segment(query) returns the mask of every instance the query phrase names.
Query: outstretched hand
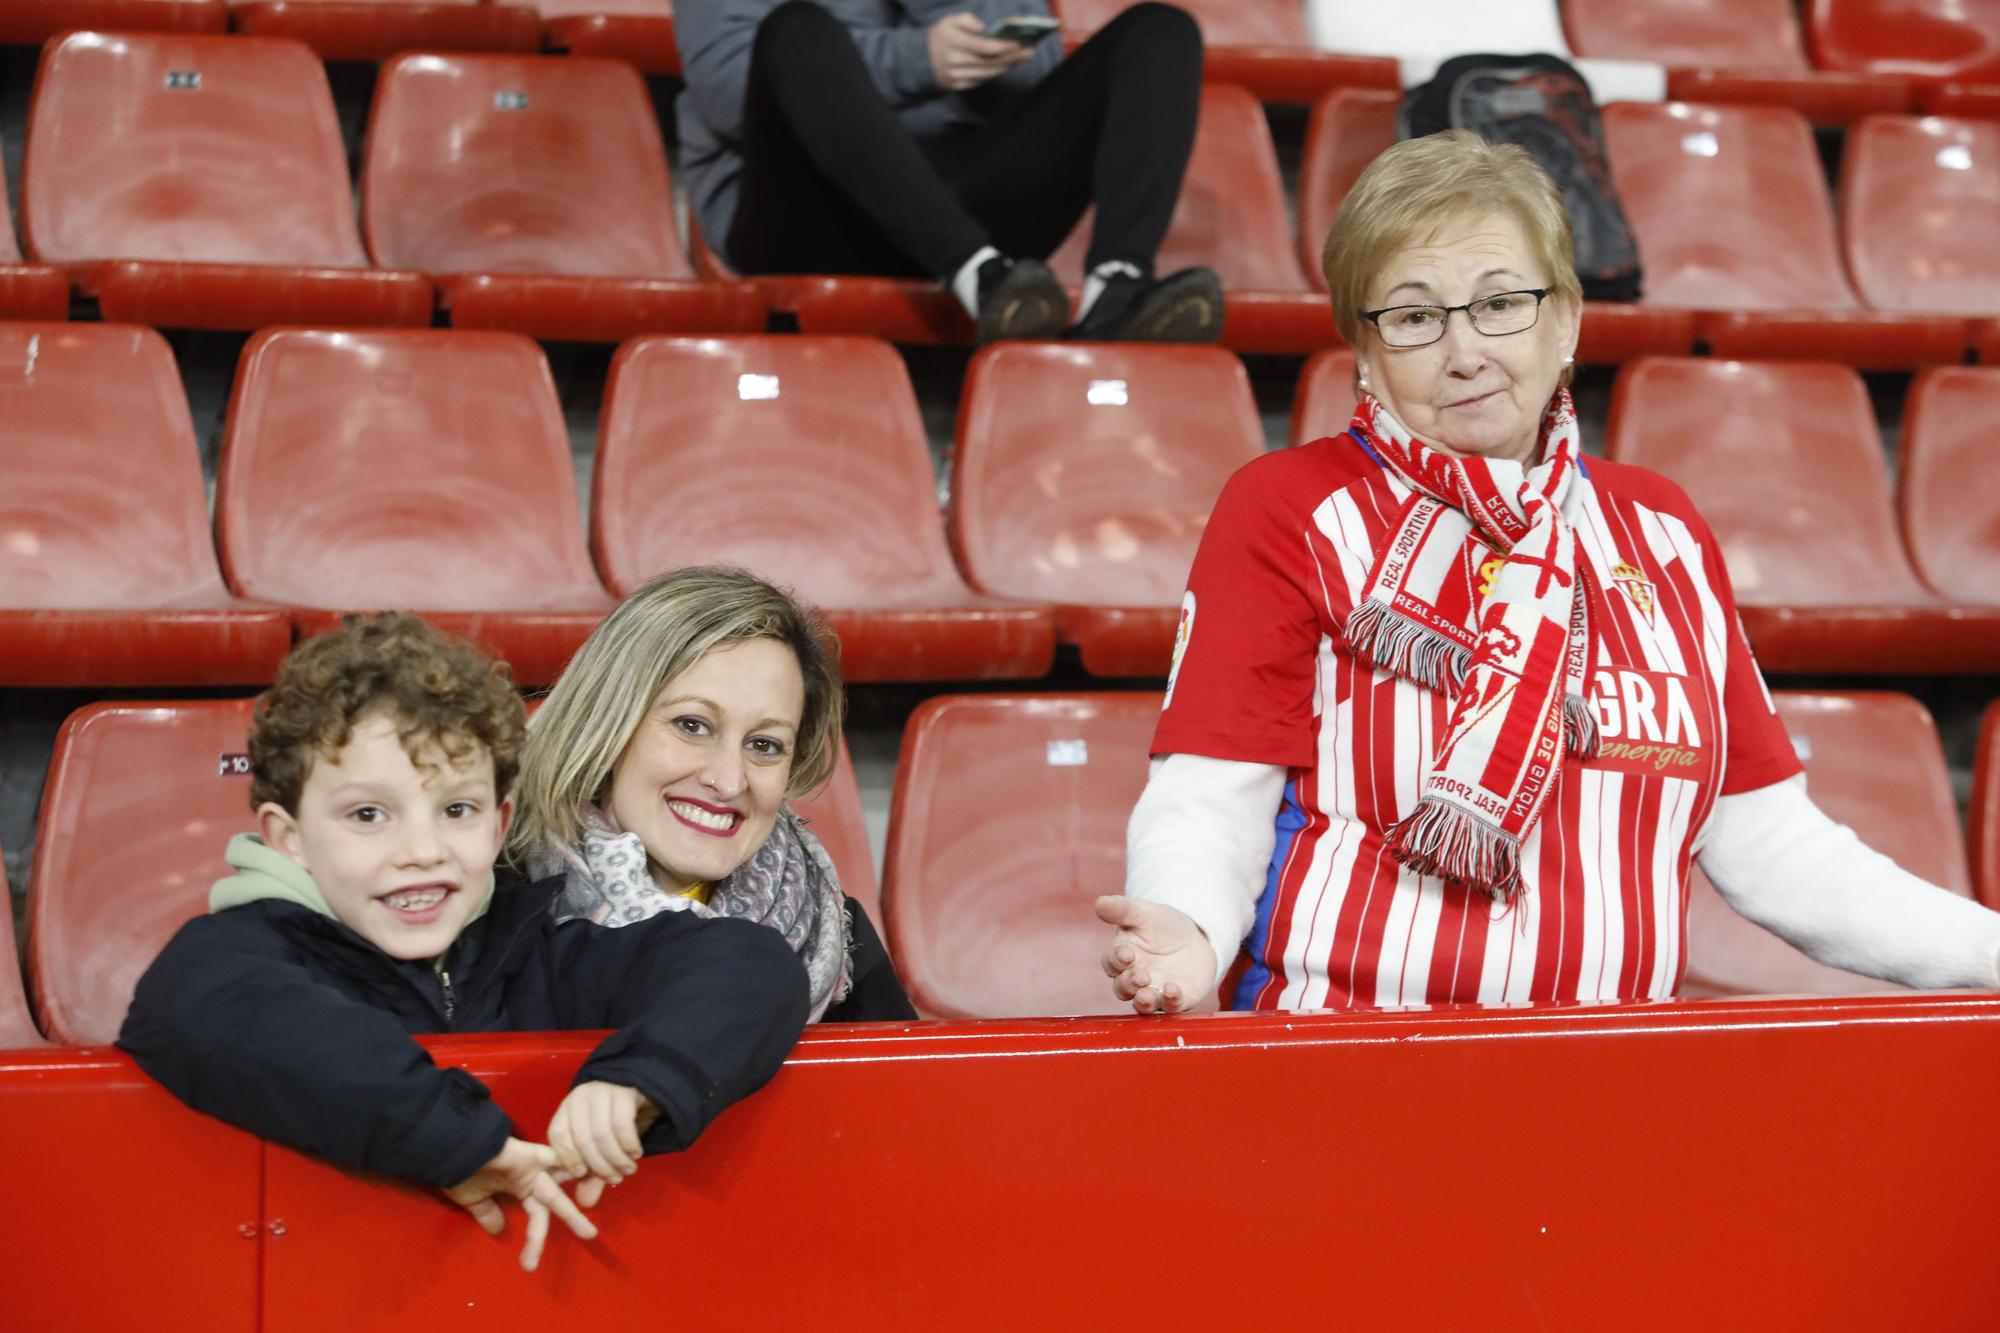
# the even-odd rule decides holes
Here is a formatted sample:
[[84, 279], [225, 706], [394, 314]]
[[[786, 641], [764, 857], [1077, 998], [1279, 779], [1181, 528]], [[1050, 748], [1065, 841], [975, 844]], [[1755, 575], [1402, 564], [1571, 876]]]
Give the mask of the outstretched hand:
[[634, 1088], [602, 1081], [588, 1081], [573, 1088], [554, 1113], [548, 1131], [548, 1144], [557, 1156], [565, 1179], [587, 1176], [577, 1188], [577, 1199], [584, 1207], [595, 1206], [607, 1184], [617, 1185], [637, 1171], [643, 1153], [642, 1136], [660, 1116], [659, 1108]]
[[986, 36], [985, 24], [973, 13], [962, 12], [944, 16], [928, 29], [928, 47], [936, 82], [941, 89], [954, 92], [973, 88], [1025, 62], [1033, 52], [1019, 42]]
[[1118, 929], [1101, 960], [1118, 999], [1130, 1001], [1138, 1014], [1182, 1013], [1205, 999], [1215, 980], [1216, 952], [1198, 925], [1178, 908], [1117, 895], [1097, 897], [1094, 908], [1099, 918]]
[[555, 1149], [509, 1136], [500, 1152], [472, 1177], [443, 1191], [448, 1199], [466, 1209], [488, 1234], [501, 1235], [506, 1221], [498, 1196], [507, 1195], [519, 1200], [527, 1219], [526, 1241], [520, 1255], [521, 1267], [531, 1272], [538, 1266], [553, 1213], [584, 1241], [596, 1239], [597, 1229], [561, 1187], [557, 1173], [562, 1169]]

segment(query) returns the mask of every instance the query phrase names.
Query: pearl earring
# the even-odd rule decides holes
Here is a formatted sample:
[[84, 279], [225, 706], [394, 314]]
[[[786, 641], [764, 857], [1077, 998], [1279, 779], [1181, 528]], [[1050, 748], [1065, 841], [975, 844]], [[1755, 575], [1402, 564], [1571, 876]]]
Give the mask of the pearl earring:
[[1566, 355], [1562, 363], [1566, 366], [1570, 366], [1575, 363], [1575, 359], [1574, 355]]

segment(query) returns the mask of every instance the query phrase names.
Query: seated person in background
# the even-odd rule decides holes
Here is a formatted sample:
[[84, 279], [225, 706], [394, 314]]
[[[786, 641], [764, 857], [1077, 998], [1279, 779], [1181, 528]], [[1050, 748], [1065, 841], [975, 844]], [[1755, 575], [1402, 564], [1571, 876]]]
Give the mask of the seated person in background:
[[1730, 906], [1826, 964], [1915, 987], [2000, 985], [2000, 916], [1905, 872], [1816, 809], [1742, 631], [1719, 544], [1679, 486], [1636, 467], [1584, 457], [1567, 384], [1584, 312], [1565, 208], [1551, 180], [1524, 150], [1456, 130], [1399, 143], [1374, 159], [1345, 200], [1323, 251], [1335, 322], [1356, 356], [1358, 404], [1348, 432], [1251, 461], [1227, 483], [1197, 549], [1149, 780], [1129, 822], [1126, 896], [1099, 899], [1098, 913], [1117, 929], [1102, 961], [1117, 995], [1143, 1012], [1182, 1010], [1208, 998], [1247, 937], [1251, 966], [1227, 1007], [1242, 1009], [1665, 998], [1682, 982], [1689, 873], [1696, 857]]
[[[767, 1082], [793, 1047], [805, 1020], [805, 973], [779, 939], [750, 923], [669, 914], [624, 932], [550, 917], [558, 882], [528, 883], [494, 871], [513, 810], [510, 792], [523, 738], [523, 709], [503, 664], [407, 615], [347, 621], [344, 628], [296, 647], [258, 703], [249, 742], [252, 802], [263, 834], [234, 837], [226, 857], [238, 873], [214, 885], [210, 914], [186, 923], [140, 980], [118, 1044], [183, 1102], [250, 1131], [348, 1167], [375, 1170], [439, 1188], [495, 1235], [505, 1226], [497, 1196], [520, 1199], [529, 1218], [522, 1266], [535, 1268], [553, 1212], [585, 1240], [597, 1233], [578, 1207], [636, 1170], [641, 1154], [684, 1149], [721, 1109]], [[617, 1028], [586, 1060], [540, 1143], [523, 1138], [475, 1077], [436, 1066], [411, 1033]], [[561, 1183], [588, 1175], [572, 1201]]]
[[514, 853], [534, 874], [564, 877], [555, 914], [616, 927], [666, 914], [734, 918], [765, 925], [795, 951], [808, 971], [812, 1020], [912, 1019], [916, 1016], [871, 921], [842, 890], [830, 856], [785, 801], [819, 785], [833, 772], [845, 709], [836, 645], [823, 623], [782, 591], [743, 570], [692, 566], [657, 578], [628, 597], [588, 636], [538, 711], [524, 752]]
[[1096, 210], [1075, 336], [1106, 340], [1214, 341], [1222, 324], [1222, 289], [1213, 271], [1198, 267], [1158, 280], [1153, 271], [1194, 142], [1202, 73], [1200, 30], [1186, 12], [1158, 3], [1140, 3], [1120, 14], [1066, 60], [1055, 33], [1033, 42], [988, 34], [1007, 19], [1048, 17], [1042, 0], [681, 0], [674, 12], [686, 86], [676, 105], [683, 168], [701, 232], [739, 272], [930, 275], [949, 287], [978, 323], [979, 339], [1059, 337], [1070, 317], [1067, 294], [1044, 263], [1094, 202]]

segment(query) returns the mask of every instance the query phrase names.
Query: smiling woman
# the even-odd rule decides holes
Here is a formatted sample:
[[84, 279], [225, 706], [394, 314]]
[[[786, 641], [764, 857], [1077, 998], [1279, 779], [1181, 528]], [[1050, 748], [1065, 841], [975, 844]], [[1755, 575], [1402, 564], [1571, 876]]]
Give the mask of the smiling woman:
[[695, 567], [664, 575], [632, 594], [592, 633], [552, 690], [534, 721], [523, 757], [513, 849], [533, 874], [565, 877], [555, 915], [619, 927], [669, 910], [750, 919], [778, 930], [809, 972], [814, 1019], [908, 1019], [916, 1016], [867, 915], [842, 893], [830, 856], [785, 802], [823, 782], [833, 768], [845, 704], [831, 636], [819, 619], [774, 586], [739, 569]]

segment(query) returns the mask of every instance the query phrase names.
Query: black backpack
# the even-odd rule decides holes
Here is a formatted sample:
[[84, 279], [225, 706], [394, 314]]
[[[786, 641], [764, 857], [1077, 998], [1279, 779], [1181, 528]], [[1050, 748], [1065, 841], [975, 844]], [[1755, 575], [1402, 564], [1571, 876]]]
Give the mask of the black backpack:
[[1439, 66], [1432, 80], [1405, 93], [1398, 110], [1398, 138], [1413, 138], [1452, 128], [1470, 129], [1491, 141], [1517, 144], [1529, 151], [1554, 180], [1564, 200], [1574, 234], [1576, 270], [1588, 299], [1630, 301], [1640, 297], [1641, 270], [1637, 248], [1611, 177], [1600, 116], [1585, 79], [1566, 61], [1546, 54], [1512, 56], [1477, 54], [1453, 57]]

